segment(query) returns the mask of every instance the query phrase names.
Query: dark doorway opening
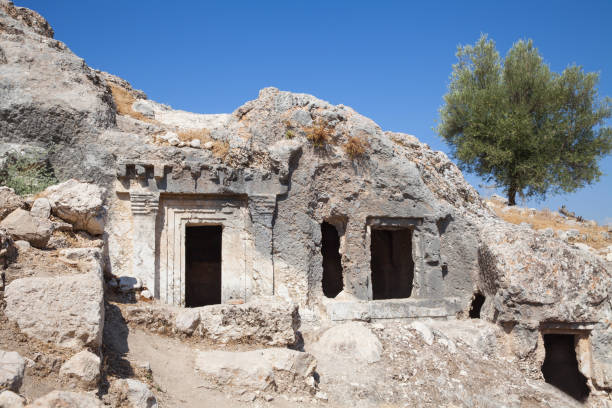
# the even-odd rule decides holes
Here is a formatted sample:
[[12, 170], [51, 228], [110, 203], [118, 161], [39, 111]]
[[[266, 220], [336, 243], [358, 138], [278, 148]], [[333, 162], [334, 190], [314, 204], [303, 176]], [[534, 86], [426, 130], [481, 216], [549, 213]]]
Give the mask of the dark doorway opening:
[[186, 228], [186, 238], [185, 251], [186, 255], [185, 284], [185, 303], [186, 307], [196, 307], [221, 303], [221, 264], [222, 230], [222, 226], [194, 226]]
[[373, 300], [382, 299], [407, 298], [411, 296], [414, 274], [414, 263], [412, 257], [412, 230], [408, 229], [371, 229], [371, 275], [373, 295]]
[[575, 336], [570, 334], [544, 334], [545, 358], [542, 368], [542, 372], [546, 382], [554, 386], [577, 400], [582, 401], [588, 397], [590, 391], [587, 385], [587, 378], [579, 371], [575, 348]]
[[322, 287], [324, 295], [329, 298], [334, 298], [343, 290], [343, 278], [340, 249], [340, 238], [337, 229], [331, 224], [327, 222], [321, 223], [322, 243], [323, 271], [322, 283]]
[[474, 296], [471, 305], [469, 313], [469, 317], [473, 319], [480, 319], [481, 309], [485, 301], [485, 296], [481, 294], [483, 293], [477, 292]]

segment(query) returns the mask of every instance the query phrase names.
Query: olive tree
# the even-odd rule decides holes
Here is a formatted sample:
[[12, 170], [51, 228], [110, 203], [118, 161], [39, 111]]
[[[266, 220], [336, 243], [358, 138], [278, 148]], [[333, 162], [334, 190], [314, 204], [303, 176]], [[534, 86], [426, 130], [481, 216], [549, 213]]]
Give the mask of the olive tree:
[[530, 40], [516, 42], [502, 61], [493, 41], [483, 34], [476, 44], [458, 47], [457, 55], [458, 61], [453, 67], [448, 92], [444, 97], [437, 131], [447, 142], [462, 169], [477, 174], [505, 189], [510, 206], [515, 204], [517, 194], [522, 197], [544, 197], [548, 193], [572, 192], [598, 180], [602, 174], [598, 165], [599, 160], [612, 150], [612, 129], [606, 125], [606, 120], [612, 116], [610, 98], [599, 98], [596, 87], [599, 77], [597, 73], [586, 73], [580, 66], [570, 65], [561, 73], [552, 72]]

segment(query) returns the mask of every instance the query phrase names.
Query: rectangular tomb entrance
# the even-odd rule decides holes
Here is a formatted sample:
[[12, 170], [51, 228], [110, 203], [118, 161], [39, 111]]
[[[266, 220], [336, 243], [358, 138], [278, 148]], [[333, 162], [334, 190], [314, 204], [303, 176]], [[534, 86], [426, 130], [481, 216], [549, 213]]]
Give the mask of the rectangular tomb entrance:
[[576, 336], [572, 334], [549, 333], [543, 335], [545, 350], [545, 358], [542, 368], [542, 373], [546, 382], [561, 390], [579, 401], [583, 401], [589, 396], [589, 390], [586, 377], [580, 372], [577, 359], [576, 350]]
[[372, 228], [371, 233], [371, 274], [373, 299], [398, 299], [411, 297], [414, 277], [414, 262], [412, 256], [412, 230], [407, 228], [384, 229]]
[[186, 274], [185, 291], [185, 307], [197, 307], [221, 303], [222, 281], [222, 226], [186, 226], [185, 256]]

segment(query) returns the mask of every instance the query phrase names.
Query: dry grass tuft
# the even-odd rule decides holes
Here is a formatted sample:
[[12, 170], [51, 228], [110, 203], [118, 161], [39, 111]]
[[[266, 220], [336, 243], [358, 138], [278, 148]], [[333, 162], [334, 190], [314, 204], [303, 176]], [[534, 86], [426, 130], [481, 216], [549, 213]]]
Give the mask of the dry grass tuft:
[[214, 156], [222, 160], [225, 160], [229, 154], [230, 148], [229, 144], [227, 141], [223, 141], [215, 140], [213, 143], [212, 152]]
[[[514, 224], [520, 224], [524, 222], [530, 224], [533, 229], [538, 230], [549, 228], [557, 231], [562, 230], [577, 230], [579, 234], [578, 238], [568, 240], [573, 243], [584, 243], [596, 249], [600, 249], [612, 245], [612, 239], [605, 239], [603, 233], [607, 232], [607, 227], [598, 225], [593, 225], [586, 222], [580, 222], [568, 224], [567, 219], [547, 209], [532, 211], [519, 207], [506, 207], [491, 200], [493, 211], [501, 218], [505, 221]], [[503, 208], [507, 208], [504, 212]]]
[[112, 94], [116, 107], [118, 114], [132, 117], [138, 120], [149, 122], [154, 122], [149, 118], [148, 118], [142, 114], [133, 110], [131, 105], [135, 102], [135, 98], [129, 93], [129, 91], [121, 87], [111, 84], [110, 85]]
[[370, 144], [365, 139], [355, 136], [351, 136], [348, 140], [343, 147], [345, 151], [351, 159], [355, 159], [364, 155], [366, 151]]
[[205, 128], [200, 129], [195, 129], [182, 131], [177, 133], [179, 139], [184, 142], [188, 143], [195, 139], [200, 141], [202, 145], [207, 142], [212, 141], [210, 135], [211, 131]]
[[334, 128], [328, 124], [328, 122], [322, 119], [318, 119], [313, 126], [305, 128], [306, 136], [307, 139], [312, 142], [315, 147], [321, 148], [329, 144], [333, 140]]

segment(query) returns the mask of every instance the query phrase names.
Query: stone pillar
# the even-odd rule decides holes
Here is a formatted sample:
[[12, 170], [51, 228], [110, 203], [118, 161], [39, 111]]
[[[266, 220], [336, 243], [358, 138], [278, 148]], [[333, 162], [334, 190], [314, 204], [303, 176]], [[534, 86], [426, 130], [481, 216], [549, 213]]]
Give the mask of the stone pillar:
[[155, 297], [159, 298], [159, 289], [156, 277], [155, 264], [156, 222], [159, 200], [159, 193], [138, 193], [130, 192], [131, 207], [133, 218], [133, 276], [141, 279], [144, 285], [153, 293]]
[[252, 264], [253, 288], [249, 290], [247, 283], [247, 301], [250, 294], [265, 295], [274, 295], [274, 272], [272, 248], [273, 224], [273, 219], [276, 206], [276, 195], [255, 195], [249, 197], [249, 210], [252, 223], [254, 244], [256, 253]]

